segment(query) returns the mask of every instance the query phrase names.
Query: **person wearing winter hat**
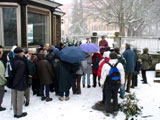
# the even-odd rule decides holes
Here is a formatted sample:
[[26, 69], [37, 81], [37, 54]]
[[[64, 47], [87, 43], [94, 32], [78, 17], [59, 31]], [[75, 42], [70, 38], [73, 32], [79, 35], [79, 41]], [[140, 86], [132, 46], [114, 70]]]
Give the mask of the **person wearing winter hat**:
[[[118, 90], [120, 86], [120, 84], [125, 84], [123, 83], [125, 82], [124, 75], [125, 77], [124, 69], [122, 64], [118, 62], [117, 55], [115, 52], [111, 52], [110, 55], [110, 59], [109, 63], [104, 64], [103, 68], [102, 69], [101, 76], [101, 80], [105, 81], [103, 91], [104, 92], [103, 95], [103, 101], [101, 102], [105, 103], [106, 107], [105, 114], [107, 116], [109, 116], [111, 111], [110, 110], [111, 99], [113, 99], [113, 113], [115, 116], [118, 112], [118, 97], [117, 99]], [[112, 64], [112, 66], [116, 65], [116, 67], [119, 71], [120, 75], [120, 83], [118, 81], [116, 84], [112, 84], [109, 82], [109, 78], [107, 76], [109, 75], [111, 67]]]
[[27, 69], [25, 63], [26, 63], [26, 59], [24, 59], [24, 52], [22, 48], [18, 47], [14, 50], [15, 55], [15, 59], [14, 57], [13, 61], [15, 73], [15, 76], [13, 80], [12, 98], [13, 105], [14, 117], [16, 118], [20, 118], [26, 116], [27, 114], [26, 112], [22, 112], [23, 108], [24, 100], [24, 91], [28, 88], [27, 81]]

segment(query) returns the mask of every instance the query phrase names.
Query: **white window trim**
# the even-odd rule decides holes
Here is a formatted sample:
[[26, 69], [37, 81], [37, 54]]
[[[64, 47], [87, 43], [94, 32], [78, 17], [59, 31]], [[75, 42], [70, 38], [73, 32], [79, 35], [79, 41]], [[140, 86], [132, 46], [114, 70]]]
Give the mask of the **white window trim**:
[[[48, 26], [47, 24], [48, 28], [48, 33], [49, 31], [48, 36], [48, 41], [51, 46], [51, 11], [47, 9], [43, 8], [30, 5], [27, 5], [26, 15], [27, 19], [26, 21], [27, 21], [26, 25], [28, 25], [28, 7], [31, 8], [33, 8], [39, 10], [44, 11], [49, 13], [48, 18]], [[38, 46], [36, 45], [31, 45], [29, 46], [28, 47], [34, 46]], [[28, 37], [27, 39], [27, 46], [28, 44]], [[28, 29], [27, 31], [26, 29], [27, 33], [28, 33]], [[25, 28], [27, 29], [27, 27]], [[33, 13], [34, 13], [34, 12], [33, 11]]]
[[53, 7], [57, 7], [63, 5], [58, 3], [48, 1], [46, 0], [30, 0], [41, 4], [43, 4]]
[[21, 34], [21, 9], [19, 5], [18, 4], [17, 13], [17, 37], [18, 41], [17, 42], [18, 46], [21, 46], [22, 45]]
[[[0, 3], [0, 5], [8, 7], [15, 7], [16, 8], [16, 12], [17, 26], [17, 45], [20, 46], [21, 46], [21, 18], [20, 5], [19, 5], [16, 3], [7, 3], [4, 2]], [[9, 47], [13, 47], [11, 46], [5, 46], [4, 44], [4, 40], [3, 25], [3, 20], [2, 15], [3, 17], [2, 12], [2, 8], [4, 7], [0, 7], [0, 12], [1, 14], [0, 19], [1, 29], [0, 27], [1, 32], [0, 30], [1, 33], [0, 34], [1, 38], [0, 36], [0, 42], [3, 46], [11, 48]]]

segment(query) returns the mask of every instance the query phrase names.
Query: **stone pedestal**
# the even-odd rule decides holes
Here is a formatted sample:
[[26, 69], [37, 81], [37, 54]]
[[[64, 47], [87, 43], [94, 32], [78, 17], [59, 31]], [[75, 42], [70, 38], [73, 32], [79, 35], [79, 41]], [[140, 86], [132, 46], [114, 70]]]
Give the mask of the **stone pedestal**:
[[96, 32], [93, 32], [91, 38], [91, 42], [97, 44], [98, 46], [98, 37]]
[[121, 38], [119, 37], [114, 37], [114, 46], [117, 47], [121, 48]]
[[98, 37], [96, 36], [92, 36], [91, 38], [91, 42], [97, 44], [98, 46]]

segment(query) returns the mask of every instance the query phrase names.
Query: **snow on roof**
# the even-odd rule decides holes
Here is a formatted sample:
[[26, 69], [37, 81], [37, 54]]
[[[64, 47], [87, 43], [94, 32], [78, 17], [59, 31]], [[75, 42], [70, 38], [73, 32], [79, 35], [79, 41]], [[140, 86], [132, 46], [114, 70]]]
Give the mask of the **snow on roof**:
[[44, 4], [51, 7], [57, 7], [62, 6], [62, 4], [52, 1], [48, 0], [30, 0], [37, 3]]

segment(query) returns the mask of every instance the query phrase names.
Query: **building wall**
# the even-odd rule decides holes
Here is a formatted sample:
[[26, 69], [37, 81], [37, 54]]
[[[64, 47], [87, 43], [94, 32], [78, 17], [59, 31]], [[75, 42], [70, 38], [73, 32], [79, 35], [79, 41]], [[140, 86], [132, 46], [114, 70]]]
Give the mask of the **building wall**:
[[[0, 1], [0, 44], [2, 44], [6, 48], [10, 48], [15, 44], [24, 48], [32, 47], [36, 46], [35, 47], [39, 45], [49, 43], [49, 44], [58, 43], [61, 41], [61, 15], [56, 15], [55, 19], [54, 21], [53, 16], [54, 8], [41, 3], [36, 2], [28, 0], [13, 0], [15, 1], [7, 0], [4, 0]], [[16, 19], [15, 17], [16, 23], [16, 28], [14, 28], [15, 32], [14, 33], [10, 30], [13, 29], [12, 27], [6, 24], [5, 23], [4, 15], [1, 13], [5, 13], [6, 16], [8, 14], [4, 12], [5, 9], [9, 9], [12, 8], [16, 9]], [[7, 31], [8, 35], [10, 31], [12, 34], [17, 36], [15, 38], [17, 42], [12, 42], [12, 36], [10, 39], [6, 39], [4, 36]], [[6, 45], [6, 40], [10, 40], [10, 44]], [[11, 18], [12, 17], [12, 13], [10, 13], [9, 17]], [[55, 39], [53, 38], [54, 36], [53, 34], [57, 34], [55, 35]], [[9, 24], [12, 22], [12, 18], [11, 20]]]

